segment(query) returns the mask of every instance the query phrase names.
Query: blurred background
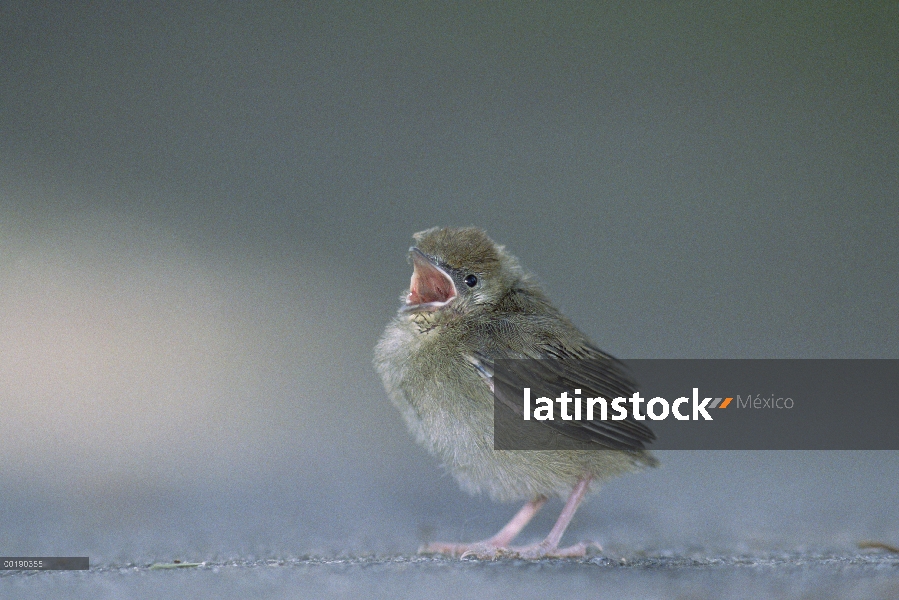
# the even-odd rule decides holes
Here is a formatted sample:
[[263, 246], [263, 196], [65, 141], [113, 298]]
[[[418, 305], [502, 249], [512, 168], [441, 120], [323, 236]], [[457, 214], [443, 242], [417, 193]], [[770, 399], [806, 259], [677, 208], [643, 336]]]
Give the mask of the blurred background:
[[[466, 496], [406, 432], [371, 366], [372, 350], [412, 273], [404, 257], [413, 232], [435, 225], [479, 225], [511, 250], [546, 285], [549, 295], [602, 349], [624, 358], [899, 358], [899, 35], [899, 4], [888, 2], [857, 5], [729, 2], [715, 5], [643, 3], [51, 3], [4, 1], [0, 6], [0, 538], [4, 555], [90, 555], [91, 563], [414, 551], [425, 539], [475, 540], [493, 533], [517, 508]], [[614, 553], [673, 548], [770, 549], [849, 548], [868, 537], [898, 544], [897, 452], [665, 452], [661, 469], [611, 482], [578, 515], [566, 539], [599, 539]], [[557, 501], [524, 535], [542, 538], [561, 507]]]

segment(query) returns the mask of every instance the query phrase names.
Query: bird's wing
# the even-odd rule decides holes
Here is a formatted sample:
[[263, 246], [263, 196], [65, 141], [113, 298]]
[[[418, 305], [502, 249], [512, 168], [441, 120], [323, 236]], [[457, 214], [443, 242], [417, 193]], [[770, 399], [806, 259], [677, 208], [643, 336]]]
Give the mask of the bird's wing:
[[[602, 448], [633, 451], [644, 449], [646, 444], [654, 440], [655, 436], [649, 428], [629, 415], [625, 420], [586, 420], [586, 398], [603, 397], [609, 402], [618, 397], [630, 398], [639, 388], [620, 361], [589, 345], [583, 345], [574, 350], [568, 350], [560, 345], [549, 342], [528, 351], [526, 357], [518, 353], [513, 357], [501, 351], [479, 350], [468, 358], [491, 389], [498, 401], [519, 415], [523, 413], [521, 390], [525, 387], [537, 389], [555, 399], [564, 391], [574, 398], [574, 389], [580, 389], [582, 421], [563, 420], [558, 403], [553, 402], [553, 419], [538, 422], [570, 438]], [[568, 414], [574, 414], [573, 402], [569, 407]], [[508, 358], [517, 360], [504, 360], [500, 366], [495, 361]]]

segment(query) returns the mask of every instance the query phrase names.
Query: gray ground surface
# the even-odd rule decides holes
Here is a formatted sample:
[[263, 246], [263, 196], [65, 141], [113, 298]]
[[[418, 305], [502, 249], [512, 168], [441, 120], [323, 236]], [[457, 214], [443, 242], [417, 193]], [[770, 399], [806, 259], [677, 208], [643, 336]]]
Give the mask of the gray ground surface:
[[156, 570], [145, 564], [97, 565], [88, 572], [3, 573], [0, 577], [0, 596], [9, 597], [153, 598], [158, 597], [276, 598], [313, 597], [357, 598], [545, 598], [549, 597], [652, 598], [896, 598], [899, 594], [899, 554], [797, 554], [725, 556], [695, 552], [683, 555], [668, 551], [655, 556], [638, 554], [625, 557], [594, 556], [583, 560], [547, 560], [531, 562], [515, 560], [482, 561], [410, 556], [303, 557], [207, 562], [198, 567]]
[[[60, 597], [65, 598], [307, 598], [311, 597], [384, 598], [600, 597], [675, 598], [899, 598], [899, 555], [857, 546], [866, 539], [896, 545], [899, 535], [894, 505], [898, 453], [745, 453], [663, 452], [661, 468], [610, 482], [577, 512], [563, 543], [597, 540], [605, 550], [585, 561], [463, 561], [415, 556], [413, 551], [427, 540], [471, 541], [494, 533], [517, 508], [467, 496], [422, 453], [409, 452], [379, 475], [368, 467], [385, 458], [378, 453], [326, 476], [300, 463], [278, 477], [240, 478], [232, 488], [184, 486], [173, 489], [123, 488], [113, 495], [108, 488], [76, 492], [48, 489], [15, 492], [12, 481], [0, 488], [0, 522], [3, 526], [2, 548], [8, 556], [90, 556], [91, 572], [0, 573], [0, 598]], [[522, 533], [519, 543], [538, 541], [551, 527], [563, 503], [554, 498]], [[152, 564], [171, 564], [175, 560], [204, 564], [200, 567], [154, 570]]]

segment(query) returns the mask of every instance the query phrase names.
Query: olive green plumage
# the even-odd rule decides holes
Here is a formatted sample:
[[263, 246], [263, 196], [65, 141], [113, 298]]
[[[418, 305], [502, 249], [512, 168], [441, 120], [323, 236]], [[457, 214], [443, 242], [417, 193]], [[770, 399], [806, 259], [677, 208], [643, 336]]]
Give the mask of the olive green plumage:
[[566, 496], [580, 479], [591, 476], [594, 481], [657, 464], [650, 453], [637, 447], [627, 450], [557, 451], [498, 451], [493, 449], [493, 422], [492, 361], [502, 358], [582, 358], [612, 361], [551, 304], [533, 277], [522, 269], [517, 260], [478, 228], [434, 228], [413, 235], [416, 245], [411, 252], [416, 265], [412, 288], [397, 316], [389, 323], [376, 349], [374, 362], [389, 395], [418, 441], [439, 458], [464, 489], [503, 501], [528, 500], [542, 496]]

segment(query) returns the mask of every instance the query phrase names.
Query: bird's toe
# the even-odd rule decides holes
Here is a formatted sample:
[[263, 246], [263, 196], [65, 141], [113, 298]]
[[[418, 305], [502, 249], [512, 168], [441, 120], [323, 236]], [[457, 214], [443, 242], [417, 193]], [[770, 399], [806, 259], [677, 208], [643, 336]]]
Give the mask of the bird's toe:
[[517, 547], [508, 549], [508, 554], [517, 558], [528, 560], [536, 560], [546, 558], [577, 558], [586, 556], [590, 549], [601, 551], [601, 546], [595, 542], [583, 542], [563, 548], [551, 547], [545, 544], [541, 543], [523, 547]]

